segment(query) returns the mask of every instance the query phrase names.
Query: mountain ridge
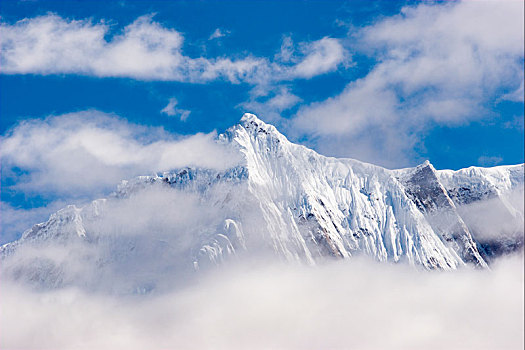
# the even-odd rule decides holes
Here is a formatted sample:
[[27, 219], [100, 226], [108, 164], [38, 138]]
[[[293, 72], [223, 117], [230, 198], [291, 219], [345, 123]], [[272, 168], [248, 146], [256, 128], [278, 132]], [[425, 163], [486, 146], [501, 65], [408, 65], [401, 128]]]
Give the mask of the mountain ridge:
[[[519, 222], [523, 223], [523, 209], [515, 206], [505, 199], [506, 192], [523, 189], [523, 164], [493, 168], [467, 168], [456, 171], [435, 169], [428, 160], [417, 167], [393, 170], [347, 158], [325, 157], [303, 146], [292, 143], [272, 125], [265, 123], [252, 114], [244, 114], [239, 123], [217, 137], [219, 143], [240, 154], [242, 160], [238, 165], [223, 171], [186, 168], [123, 181], [116, 191], [106, 199], [99, 199], [82, 208], [69, 206], [52, 215], [46, 223], [38, 224], [23, 234], [22, 239], [0, 246], [0, 256], [6, 263], [5, 273], [52, 286], [62, 283], [75, 283], [75, 276], [63, 277], [64, 262], [44, 261], [36, 254], [29, 263], [18, 264], [16, 260], [17, 250], [31, 246], [45, 247], [52, 242], [61, 241], [64, 247], [81, 244], [96, 252], [87, 259], [94, 267], [120, 271], [129, 259], [145, 259], [145, 265], [163, 271], [176, 260], [190, 271], [212, 266], [232, 257], [264, 250], [279, 259], [314, 265], [325, 258], [346, 259], [363, 253], [379, 261], [406, 262], [429, 269], [454, 270], [470, 264], [487, 269], [491, 255], [521, 249], [524, 240], [519, 232], [506, 246], [492, 249], [475, 237], [459, 208], [474, 203], [499, 200], [502, 208]], [[193, 222], [187, 227], [177, 222], [146, 235], [125, 221], [111, 223], [120, 208], [151, 189], [160, 197], [169, 192], [178, 197], [188, 196], [202, 212], [210, 213], [210, 219]], [[148, 253], [156, 254], [158, 250], [167, 256], [167, 263], [152, 263]], [[182, 245], [176, 237], [178, 230], [186, 230], [188, 236]], [[138, 202], [137, 217], [145, 216]], [[61, 276], [47, 282], [46, 273], [51, 276]], [[183, 203], [169, 208], [177, 212]], [[127, 236], [126, 230], [135, 233]], [[158, 243], [154, 238], [168, 243]]]

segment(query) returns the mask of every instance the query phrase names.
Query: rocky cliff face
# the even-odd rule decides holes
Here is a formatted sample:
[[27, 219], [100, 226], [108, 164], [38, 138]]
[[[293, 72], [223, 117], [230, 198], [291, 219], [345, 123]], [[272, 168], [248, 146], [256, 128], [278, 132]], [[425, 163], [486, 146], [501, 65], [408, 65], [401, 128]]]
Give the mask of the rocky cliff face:
[[[1, 247], [2, 273], [45, 286], [71, 284], [100, 285], [101, 279], [122, 280], [128, 290], [144, 292], [156, 287], [158, 276], [184, 275], [234, 257], [241, 259], [262, 254], [287, 261], [314, 264], [325, 258], [346, 259], [358, 254], [369, 255], [379, 261], [404, 262], [430, 269], [453, 270], [469, 264], [486, 268], [491, 256], [521, 248], [523, 240], [523, 208], [507, 199], [506, 194], [523, 188], [523, 165], [489, 168], [470, 168], [457, 171], [436, 171], [428, 161], [415, 168], [391, 170], [353, 160], [325, 157], [305, 147], [291, 143], [271, 125], [266, 124], [253, 115], [246, 113], [238, 124], [219, 136], [218, 141], [241, 155], [242, 163], [225, 171], [187, 168], [123, 182], [109, 198], [95, 201], [82, 208], [68, 207], [52, 215], [46, 223], [38, 224], [23, 234], [21, 239]], [[502, 211], [518, 224], [504, 235], [478, 238], [467, 205], [497, 200]], [[183, 213], [190, 205], [194, 210]]]

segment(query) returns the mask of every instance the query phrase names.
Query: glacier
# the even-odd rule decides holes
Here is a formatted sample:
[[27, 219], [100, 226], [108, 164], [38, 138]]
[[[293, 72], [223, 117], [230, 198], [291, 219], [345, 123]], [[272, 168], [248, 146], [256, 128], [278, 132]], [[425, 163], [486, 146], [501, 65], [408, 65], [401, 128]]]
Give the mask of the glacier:
[[[244, 114], [239, 123], [217, 137], [217, 143], [240, 155], [241, 163], [222, 171], [189, 167], [123, 181], [111, 195], [104, 199], [98, 199], [83, 207], [69, 206], [51, 215], [48, 221], [34, 226], [22, 234], [20, 239], [0, 247], [1, 274], [43, 288], [76, 285], [145, 294], [161, 285], [163, 281], [190, 278], [197, 270], [214, 268], [226, 261], [251, 259], [262, 256], [298, 264], [315, 265], [326, 259], [347, 259], [362, 254], [382, 262], [405, 263], [426, 269], [453, 270], [468, 266], [488, 268], [492, 258], [523, 248], [523, 206], [509, 199], [509, 193], [524, 191], [524, 164], [489, 168], [472, 167], [456, 171], [435, 169], [428, 160], [417, 167], [393, 170], [351, 159], [341, 159], [323, 156], [304, 146], [292, 143], [273, 126], [262, 121], [252, 114]], [[513, 222], [513, 226], [493, 235], [482, 235], [475, 216], [469, 215], [468, 207], [482, 203], [496, 203], [499, 215]]]

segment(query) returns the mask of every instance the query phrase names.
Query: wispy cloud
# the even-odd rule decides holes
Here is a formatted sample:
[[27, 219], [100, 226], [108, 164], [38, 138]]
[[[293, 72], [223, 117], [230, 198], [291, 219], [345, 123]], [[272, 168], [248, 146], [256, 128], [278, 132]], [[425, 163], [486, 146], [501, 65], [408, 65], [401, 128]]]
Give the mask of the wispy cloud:
[[[126, 77], [144, 80], [157, 80], [201, 83], [221, 79], [234, 83], [245, 82], [251, 84], [259, 84], [275, 81], [310, 77], [332, 71], [344, 60], [344, 49], [337, 39], [326, 38], [306, 44], [301, 59], [294, 65], [285, 65], [263, 58], [247, 55], [243, 58], [235, 59], [227, 57], [211, 58], [185, 56], [182, 50], [183, 37], [179, 32], [153, 21], [152, 16], [143, 16], [126, 26], [122, 31], [106, 40], [110, 27], [102, 22], [94, 23], [88, 20], [69, 20], [53, 14], [22, 20], [13, 24], [2, 23], [0, 27], [0, 57], [2, 74], [78, 74], [102, 77]], [[225, 34], [219, 29], [211, 36], [217, 38]]]
[[208, 40], [212, 40], [227, 36], [230, 32], [226, 30], [221, 30], [220, 28], [216, 28], [215, 30], [210, 36]]
[[[365, 77], [351, 82], [338, 96], [303, 107], [294, 118], [293, 132], [318, 138], [317, 149], [326, 153], [347, 155], [392, 166], [404, 165], [413, 157], [412, 146], [420, 142], [422, 133], [433, 125], [460, 125], [489, 115], [484, 106], [507, 93], [507, 98], [515, 101], [523, 87], [523, 19], [522, 2], [516, 1], [492, 2], [468, 2], [445, 4], [421, 4], [417, 6], [405, 7], [399, 15], [382, 19], [350, 36], [356, 44], [355, 49], [375, 57], [379, 61]], [[359, 151], [353, 146], [359, 143], [363, 145], [370, 142], [371, 146]], [[381, 134], [382, 146], [375, 143]], [[398, 142], [401, 138], [409, 142]]]
[[340, 40], [326, 37], [313, 42], [302, 42], [295, 44], [290, 36], [283, 36], [280, 51], [274, 57], [275, 61], [282, 65], [273, 79], [268, 79], [251, 89], [249, 100], [238, 105], [244, 112], [249, 111], [258, 114], [267, 121], [282, 124], [286, 121], [281, 117], [281, 113], [301, 103], [304, 100], [292, 92], [292, 80], [297, 79], [309, 79], [327, 73], [335, 71], [342, 65], [350, 65], [351, 57], [342, 44]]
[[502, 242], [523, 242], [524, 238], [524, 186], [518, 186], [512, 190], [501, 194], [499, 197], [495, 197], [458, 206], [458, 210], [477, 241], [484, 243], [489, 242], [496, 239]]
[[263, 116], [266, 121], [271, 122], [282, 122], [281, 113], [282, 112], [291, 108], [300, 103], [302, 99], [290, 92], [289, 88], [283, 85], [280, 85], [272, 87], [265, 86], [262, 92], [255, 89], [253, 89], [251, 99], [238, 105], [244, 111], [248, 111]]
[[481, 166], [495, 166], [499, 164], [503, 161], [503, 158], [499, 156], [480, 156], [478, 159], [478, 164]]
[[291, 61], [294, 54], [295, 49], [293, 41], [291, 37], [292, 36], [283, 36], [283, 37], [280, 50], [275, 56], [276, 59], [283, 62], [289, 62]]
[[175, 116], [179, 116], [180, 120], [182, 121], [186, 121], [189, 116], [191, 112], [190, 110], [186, 110], [182, 109], [176, 107], [178, 103], [177, 99], [173, 98], [170, 98], [168, 103], [160, 112], [167, 115], [171, 117]]

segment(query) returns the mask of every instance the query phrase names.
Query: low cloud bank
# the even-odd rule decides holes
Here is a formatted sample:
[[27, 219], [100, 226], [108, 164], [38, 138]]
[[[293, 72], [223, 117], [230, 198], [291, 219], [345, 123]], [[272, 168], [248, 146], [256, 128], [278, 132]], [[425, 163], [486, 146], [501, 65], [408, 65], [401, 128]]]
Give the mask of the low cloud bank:
[[[203, 233], [211, 240], [224, 231], [224, 218], [229, 216], [221, 206], [209, 206], [194, 195], [161, 185], [143, 188], [123, 199], [105, 202], [86, 211], [83, 222], [89, 235], [87, 243], [70, 244], [28, 245], [18, 250], [12, 260], [2, 260], [0, 279], [0, 325], [2, 332], [0, 347], [12, 349], [171, 349], [349, 349], [523, 349], [524, 283], [523, 255], [508, 256], [494, 261], [490, 270], [473, 270], [466, 268], [453, 272], [426, 271], [402, 264], [378, 263], [357, 255], [346, 261], [325, 261], [314, 267], [277, 263], [274, 255], [265, 253], [263, 245], [250, 253], [249, 260], [243, 252], [219, 265], [194, 271], [191, 258], [203, 242]], [[30, 288], [43, 276], [49, 277], [47, 290]], [[12, 280], [26, 271], [34, 283], [24, 284]], [[242, 188], [235, 188], [231, 193], [233, 203], [242, 193]], [[103, 206], [104, 210], [92, 220], [86, 219], [90, 211], [94, 213]], [[219, 186], [209, 191], [225, 191]], [[246, 221], [257, 227], [255, 219]], [[75, 220], [64, 222], [74, 225]]]
[[515, 256], [498, 261], [491, 271], [465, 270], [453, 273], [418, 271], [403, 265], [380, 264], [357, 258], [347, 262], [328, 263], [315, 268], [283, 266], [278, 264], [227, 266], [199, 276], [199, 280], [180, 289], [161, 294], [118, 297], [91, 293], [75, 289], [65, 289], [43, 293], [31, 292], [5, 280], [0, 286], [1, 325], [3, 334], [0, 340], [2, 348], [43, 349], [110, 349], [114, 348], [141, 349], [179, 348], [192, 349], [212, 348], [221, 349], [320, 349], [376, 349], [380, 348], [399, 349], [523, 349], [523, 256]]
[[3, 168], [3, 177], [14, 180], [13, 188], [20, 191], [42, 194], [51, 193], [62, 196], [82, 193], [92, 196], [115, 186], [121, 180], [135, 176], [187, 166], [217, 169], [225, 169], [236, 164], [240, 159], [215, 142], [216, 133], [176, 137], [167, 133], [161, 128], [139, 126], [113, 115], [94, 110], [49, 117], [43, 120], [38, 119], [25, 121], [15, 127], [2, 137], [2, 148], [1, 157]]
[[514, 239], [519, 238], [523, 241], [524, 229], [524, 186], [519, 186], [511, 191], [504, 193], [499, 197], [482, 200], [458, 207], [458, 210], [465, 222], [478, 240], [485, 241], [504, 238]]
[[[44, 226], [36, 226], [24, 234], [24, 243], [8, 253], [8, 257], [2, 260], [1, 271], [4, 277], [11, 278], [40, 290], [68, 287], [77, 287], [85, 290], [121, 294], [166, 290], [182, 283], [195, 272], [197, 262], [203, 266], [215, 263], [205, 256], [201, 262], [199, 253], [203, 246], [209, 245], [213, 251], [212, 257], [219, 262], [223, 257], [221, 249], [228, 250], [227, 228], [224, 223], [229, 214], [219, 206], [211, 206], [196, 194], [175, 189], [164, 184], [150, 184], [146, 182], [127, 189], [124, 197], [97, 200], [80, 209], [70, 206], [56, 212]], [[211, 188], [210, 192], [222, 189]]]

